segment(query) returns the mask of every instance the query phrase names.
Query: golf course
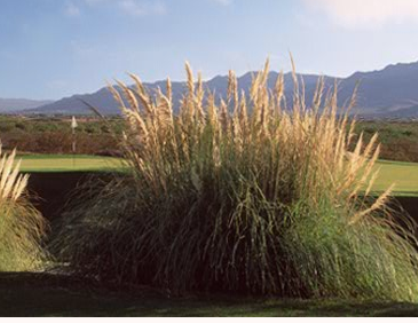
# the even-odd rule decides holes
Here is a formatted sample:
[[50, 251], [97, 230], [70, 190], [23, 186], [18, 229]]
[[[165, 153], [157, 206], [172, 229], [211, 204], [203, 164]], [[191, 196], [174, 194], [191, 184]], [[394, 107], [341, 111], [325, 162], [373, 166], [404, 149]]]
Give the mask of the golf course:
[[[0, 275], [0, 301], [3, 306], [0, 310], [0, 315], [8, 316], [17, 313], [22, 316], [194, 316], [363, 316], [410, 316], [418, 313], [416, 304], [405, 302], [356, 301], [334, 300], [294, 300], [239, 298], [197, 296], [174, 299], [169, 299], [156, 290], [148, 289], [131, 292], [118, 292], [112, 293], [90, 281], [79, 281], [75, 278], [51, 274], [21, 273], [8, 273]], [[64, 202], [66, 194], [87, 174], [124, 171], [127, 167], [122, 159], [84, 155], [24, 155], [18, 157], [22, 159], [21, 171], [31, 174], [30, 186], [33, 191], [37, 191], [45, 201], [43, 213], [55, 215], [50, 208], [59, 210], [60, 205]], [[401, 200], [408, 199], [415, 202], [418, 195], [418, 163], [397, 162], [380, 160], [375, 167], [380, 169], [380, 174], [374, 188], [375, 191], [384, 191], [392, 182], [396, 185], [393, 194]], [[47, 185], [53, 193], [46, 191], [45, 196], [43, 191]]]
[[[124, 161], [118, 158], [83, 155], [46, 155], [29, 155], [19, 156], [22, 160], [21, 171], [27, 173], [40, 173], [85, 172], [105, 172], [124, 171], [127, 167]], [[411, 197], [418, 196], [418, 163], [413, 163], [394, 161], [380, 160], [375, 167], [379, 169], [379, 175], [374, 186], [374, 191], [381, 192], [388, 188], [391, 184], [395, 184], [393, 196], [409, 196]]]
[[[245, 94], [240, 99], [236, 74], [229, 72], [228, 103], [221, 102], [219, 109], [213, 96], [205, 100], [203, 81], [195, 82], [191, 68], [187, 63], [187, 93], [178, 113], [174, 111], [171, 80], [166, 81], [167, 95], [159, 91], [154, 100], [137, 77], [130, 75], [137, 88], [121, 84], [123, 98], [115, 88], [109, 89], [123, 111], [122, 136], [115, 136], [113, 145], [96, 146], [95, 128], [86, 128], [85, 137], [78, 137], [74, 127], [66, 135], [66, 144], [59, 145], [59, 136], [45, 133], [38, 138], [27, 137], [25, 146], [11, 135], [3, 151], [9, 152], [16, 148], [20, 155], [4, 153], [0, 168], [0, 197], [4, 199], [3, 212], [14, 216], [5, 216], [1, 229], [4, 234], [0, 250], [0, 315], [45, 316], [212, 316], [358, 316], [415, 315], [418, 311], [418, 232], [414, 220], [418, 220], [418, 159], [407, 141], [390, 141], [382, 135], [382, 156], [377, 133], [369, 123], [360, 133], [347, 113], [337, 118], [336, 92], [324, 101], [325, 109], [319, 109], [323, 84], [319, 82], [313, 111], [306, 108], [295, 84], [293, 109], [282, 109], [284, 78], [279, 76], [274, 91], [268, 91], [269, 60], [264, 69], [253, 79], [248, 107]], [[414, 137], [414, 132], [398, 124], [390, 137]], [[97, 124], [103, 133], [110, 134], [111, 125]], [[20, 133], [24, 123], [10, 127]], [[405, 150], [395, 154], [391, 149], [403, 146]]]
[[393, 195], [396, 196], [418, 196], [418, 163], [409, 163], [405, 162], [389, 161], [382, 160], [377, 163], [377, 168], [380, 168], [379, 175], [374, 187], [374, 190], [379, 191], [383, 191], [389, 187], [393, 182], [395, 185]]
[[70, 155], [27, 155], [25, 156], [20, 156], [22, 162], [21, 167], [21, 171], [27, 173], [48, 173], [71, 172], [87, 172], [110, 171], [117, 171], [124, 168], [124, 163], [122, 159], [115, 158], [84, 155], [78, 155], [74, 156]]

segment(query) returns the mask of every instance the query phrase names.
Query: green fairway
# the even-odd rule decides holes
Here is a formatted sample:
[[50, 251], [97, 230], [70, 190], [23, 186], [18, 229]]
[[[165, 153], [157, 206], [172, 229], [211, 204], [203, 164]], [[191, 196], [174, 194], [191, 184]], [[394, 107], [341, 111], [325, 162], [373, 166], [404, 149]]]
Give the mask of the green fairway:
[[38, 172], [62, 172], [93, 171], [112, 171], [120, 169], [123, 169], [124, 165], [123, 160], [117, 158], [92, 156], [78, 155], [74, 157], [71, 155], [29, 155], [25, 156], [20, 156], [22, 159], [21, 171], [33, 173]]
[[382, 160], [378, 162], [377, 166], [380, 170], [379, 176], [374, 186], [374, 190], [379, 191], [383, 191], [389, 187], [393, 183], [395, 183], [395, 186], [393, 195], [398, 196], [418, 196], [418, 163], [397, 162], [393, 161], [384, 161]]
[[[21, 156], [22, 160], [22, 165], [21, 170], [24, 172], [36, 173], [41, 172], [62, 172], [93, 171], [117, 171], [125, 168], [123, 160], [118, 158], [78, 155], [74, 158], [70, 155], [28, 155], [26, 156]], [[383, 191], [391, 184], [396, 183], [394, 195], [399, 196], [418, 196], [418, 163], [412, 163], [380, 160], [377, 165], [380, 169], [380, 175], [374, 186], [374, 190], [378, 192]]]

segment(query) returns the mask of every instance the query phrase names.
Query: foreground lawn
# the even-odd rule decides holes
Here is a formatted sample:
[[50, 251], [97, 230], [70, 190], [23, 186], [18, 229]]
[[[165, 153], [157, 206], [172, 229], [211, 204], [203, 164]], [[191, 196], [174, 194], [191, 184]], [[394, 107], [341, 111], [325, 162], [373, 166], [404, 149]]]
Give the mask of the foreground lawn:
[[148, 289], [123, 294], [97, 288], [90, 284], [81, 282], [69, 277], [59, 277], [54, 275], [23, 273], [0, 273], [0, 316], [418, 316], [418, 304], [377, 302], [373, 301], [363, 302], [357, 301], [317, 300], [311, 301], [297, 300], [258, 299], [218, 296], [188, 297], [177, 299], [168, 299], [157, 292]]

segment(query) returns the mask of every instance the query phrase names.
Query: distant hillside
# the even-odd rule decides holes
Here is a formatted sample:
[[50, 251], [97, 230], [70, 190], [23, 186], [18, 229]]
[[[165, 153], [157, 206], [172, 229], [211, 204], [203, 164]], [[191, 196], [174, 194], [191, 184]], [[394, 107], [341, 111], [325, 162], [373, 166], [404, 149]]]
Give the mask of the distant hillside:
[[23, 99], [10, 99], [0, 98], [0, 113], [9, 113], [18, 112], [23, 110], [32, 109], [52, 103], [52, 101], [42, 101]]
[[[339, 84], [339, 102], [343, 103], [350, 98], [357, 83], [360, 83], [356, 113], [361, 116], [368, 117], [390, 117], [413, 118], [418, 117], [418, 62], [414, 63], [391, 65], [379, 71], [365, 72], [357, 72], [347, 78], [341, 79], [326, 76], [326, 88], [330, 88], [336, 79]], [[76, 114], [89, 113], [88, 109], [82, 101], [86, 102], [100, 109], [103, 114], [118, 114], [119, 110], [112, 96], [107, 89], [103, 88], [95, 93], [83, 95], [76, 95], [27, 111], [28, 113], [63, 114]], [[218, 76], [205, 83], [205, 87], [212, 91], [216, 91], [217, 97], [225, 97], [228, 80], [226, 76]], [[304, 81], [306, 89], [306, 98], [308, 103], [311, 101], [319, 75], [300, 75]], [[178, 102], [184, 92], [185, 86], [184, 82], [174, 82], [173, 87], [174, 102]], [[247, 73], [238, 79], [240, 89], [248, 90], [251, 82], [252, 73]], [[290, 74], [285, 74], [285, 80], [286, 86], [285, 93], [288, 99], [292, 96], [293, 81]], [[165, 81], [144, 84], [151, 90], [159, 88], [165, 90]], [[269, 74], [269, 87], [273, 87], [278, 75], [277, 71]]]
[[358, 106], [363, 114], [378, 117], [403, 117], [407, 118], [411, 117], [418, 118], [418, 62], [414, 63], [390, 65], [380, 71], [366, 72], [358, 72], [344, 80], [341, 84], [341, 96], [344, 98], [348, 96], [355, 83], [360, 81], [360, 85], [358, 95]]
[[[103, 88], [93, 94], [77, 95], [71, 96], [35, 109], [25, 111], [25, 113], [60, 114], [79, 114], [90, 113], [89, 109], [83, 102], [87, 102], [91, 105], [99, 109], [104, 115], [119, 114], [119, 109], [112, 95], [107, 88]], [[228, 76], [218, 76], [204, 83], [204, 88], [215, 92], [217, 98], [226, 97], [228, 82]], [[318, 78], [318, 75], [301, 75], [306, 85], [306, 95], [308, 99], [312, 98]], [[175, 104], [174, 109], [178, 109], [178, 104], [185, 91], [186, 86], [184, 82], [173, 82], [172, 86], [173, 90], [173, 99]], [[254, 72], [250, 72], [238, 78], [239, 90], [248, 90], [250, 86]], [[144, 83], [144, 86], [148, 88], [151, 93], [159, 87], [164, 93], [166, 84], [164, 80], [153, 83]], [[293, 87], [293, 82], [291, 74], [289, 72], [285, 77], [286, 93], [291, 94]], [[278, 76], [278, 72], [270, 72], [268, 80], [269, 87], [273, 88]], [[327, 77], [326, 79], [328, 86], [334, 82], [334, 78]]]

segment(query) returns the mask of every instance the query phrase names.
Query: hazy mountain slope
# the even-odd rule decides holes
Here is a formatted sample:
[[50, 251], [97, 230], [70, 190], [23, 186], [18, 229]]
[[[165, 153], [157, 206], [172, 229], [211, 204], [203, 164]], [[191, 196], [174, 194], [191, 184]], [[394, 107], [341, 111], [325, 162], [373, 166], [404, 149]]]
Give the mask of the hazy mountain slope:
[[0, 98], [0, 113], [7, 113], [18, 112], [23, 110], [32, 109], [51, 103], [53, 102], [51, 101], [40, 101], [36, 100], [20, 99], [12, 99]]
[[[77, 114], [90, 113], [89, 109], [84, 102], [87, 102], [100, 110], [104, 114], [115, 114], [119, 113], [118, 106], [107, 88], [103, 88], [93, 94], [77, 95], [71, 96], [35, 109], [28, 110], [27, 113], [64, 114]], [[228, 76], [218, 76], [204, 83], [204, 86], [206, 90], [214, 91], [218, 100], [222, 97], [225, 99], [228, 85]], [[312, 97], [318, 78], [316, 75], [301, 75], [306, 85], [306, 96], [309, 101]], [[173, 99], [175, 103], [175, 110], [177, 110], [179, 102], [185, 92], [185, 82], [173, 82], [172, 86], [173, 90]], [[239, 91], [243, 90], [247, 91], [251, 83], [253, 73], [248, 73], [238, 78], [239, 87]], [[164, 93], [166, 85], [164, 80], [153, 83], [145, 83], [144, 85], [149, 89], [151, 93], [160, 87]], [[285, 92], [290, 98], [293, 88], [293, 82], [291, 74], [285, 74], [285, 81], [286, 87]], [[273, 88], [278, 76], [277, 72], [270, 72], [268, 81], [269, 87]], [[326, 78], [328, 85], [333, 84], [332, 78]]]
[[[330, 77], [325, 77], [326, 83], [326, 92], [336, 81], [339, 85], [339, 102], [343, 103], [350, 99], [356, 84], [359, 84], [358, 98], [356, 112], [360, 115], [370, 117], [418, 117], [418, 62], [416, 63], [391, 65], [379, 71], [365, 72], [357, 72], [345, 79], [338, 79]], [[29, 110], [30, 113], [72, 114], [87, 113], [88, 109], [82, 101], [86, 101], [99, 109], [104, 114], [115, 114], [119, 112], [117, 105], [108, 90], [104, 88], [92, 94], [77, 95], [57, 101], [35, 109]], [[212, 91], [216, 91], [217, 98], [226, 96], [228, 80], [227, 76], [218, 76], [205, 82], [205, 87]], [[299, 75], [304, 79], [307, 103], [311, 102], [319, 75]], [[184, 92], [185, 86], [183, 82], [173, 82], [173, 100], [177, 104]], [[249, 90], [253, 73], [248, 73], [238, 78], [240, 90]], [[285, 93], [288, 100], [292, 97], [293, 82], [291, 74], [287, 73], [285, 77], [286, 88]], [[152, 91], [159, 87], [165, 91], [165, 81], [160, 82], [144, 84]], [[278, 76], [278, 72], [271, 72], [268, 81], [269, 87], [273, 88]]]
[[365, 114], [380, 116], [393, 116], [414, 117], [418, 116], [418, 63], [411, 63], [409, 64], [402, 64], [390, 65], [380, 71], [366, 72], [358, 72], [349, 77], [341, 82], [341, 93], [342, 97], [346, 97], [350, 89], [354, 87], [357, 81], [359, 82], [358, 101], [358, 108]]

